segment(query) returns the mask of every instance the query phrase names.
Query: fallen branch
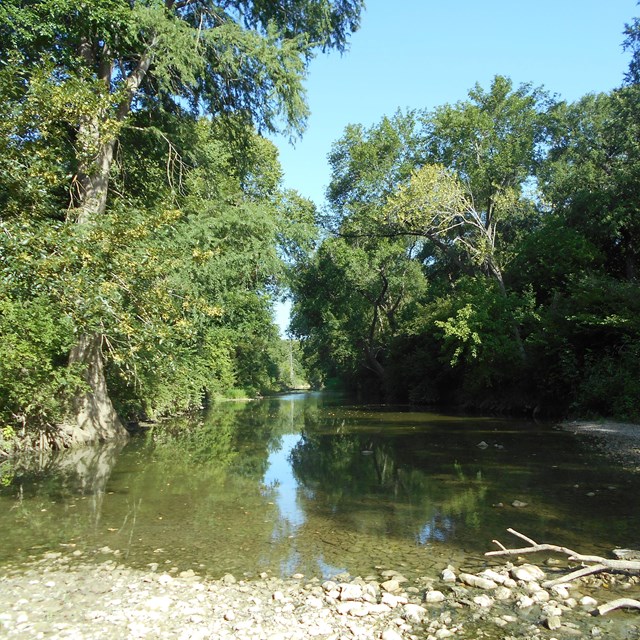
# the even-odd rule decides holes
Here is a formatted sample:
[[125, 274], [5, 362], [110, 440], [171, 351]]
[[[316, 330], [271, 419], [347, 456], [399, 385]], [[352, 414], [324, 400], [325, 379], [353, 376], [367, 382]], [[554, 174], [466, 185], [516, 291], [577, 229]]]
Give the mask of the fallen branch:
[[567, 547], [551, 544], [541, 544], [511, 528], [506, 530], [513, 535], [527, 542], [530, 546], [519, 548], [507, 548], [497, 540], [493, 541], [501, 550], [484, 553], [487, 556], [517, 555], [542, 552], [546, 551], [567, 555], [569, 560], [582, 563], [586, 566], [557, 579], [543, 583], [543, 587], [551, 587], [555, 585], [572, 581], [583, 576], [601, 572], [606, 570], [619, 572], [640, 574], [640, 560], [616, 560], [603, 558], [599, 556], [581, 554]]
[[640, 609], [640, 601], [634, 599], [628, 598], [621, 598], [601, 605], [597, 607], [596, 612], [600, 615], [605, 615], [610, 612], [617, 609], [622, 608], [631, 608]]

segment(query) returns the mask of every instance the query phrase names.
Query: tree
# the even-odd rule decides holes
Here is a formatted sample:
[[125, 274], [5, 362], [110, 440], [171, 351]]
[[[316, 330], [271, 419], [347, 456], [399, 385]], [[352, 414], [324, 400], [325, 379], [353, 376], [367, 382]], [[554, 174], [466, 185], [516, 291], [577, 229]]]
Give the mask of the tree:
[[358, 125], [348, 125], [342, 138], [333, 145], [329, 158], [332, 170], [332, 179], [327, 191], [331, 211], [321, 218], [321, 224], [333, 235], [323, 241], [316, 253], [299, 261], [292, 288], [294, 296], [293, 330], [302, 337], [306, 354], [315, 353], [325, 379], [337, 374], [353, 382], [362, 368], [371, 375], [375, 385], [387, 396], [392, 392], [386, 369], [391, 342], [398, 332], [408, 308], [425, 284], [420, 265], [415, 259], [420, 247], [413, 240], [404, 238], [385, 238], [380, 232], [378, 221], [385, 199], [410, 172], [416, 161], [416, 114], [399, 112], [368, 129]]
[[325, 378], [338, 374], [344, 379], [357, 379], [359, 370], [364, 368], [370, 372], [375, 383], [384, 395], [392, 393], [386, 367], [392, 340], [399, 332], [408, 309], [425, 284], [420, 265], [412, 258], [417, 246], [402, 241], [374, 237], [358, 239], [332, 238], [325, 240], [315, 255], [306, 264], [299, 266], [299, 272], [293, 287], [295, 298], [292, 323], [293, 332], [304, 338], [304, 351], [317, 354]]
[[[349, 33], [358, 26], [362, 0], [297, 0], [284, 7], [268, 2], [245, 0], [218, 3], [207, 0], [153, 0], [148, 2], [109, 0], [78, 4], [69, 0], [7, 1], [0, 8], [0, 58], [20, 74], [9, 84], [10, 110], [19, 115], [11, 120], [15, 130], [12, 145], [25, 148], [53, 140], [65, 150], [57, 159], [48, 158], [61, 197], [65, 188], [70, 197], [66, 217], [82, 225], [92, 225], [109, 210], [111, 177], [116, 150], [136, 114], [204, 114], [236, 117], [238, 134], [249, 130], [248, 123], [271, 132], [281, 127], [293, 134], [302, 132], [307, 112], [302, 84], [307, 63], [317, 48], [345, 49]], [[104, 439], [124, 433], [105, 386], [103, 354], [104, 335], [96, 328], [81, 325], [78, 342], [71, 351], [70, 362], [84, 368], [85, 387], [76, 396], [75, 413], [82, 439]], [[162, 118], [152, 117], [146, 124], [155, 127], [172, 152], [172, 142], [162, 131]], [[65, 209], [65, 202], [57, 201], [58, 215]]]
[[624, 35], [626, 36], [623, 45], [626, 50], [631, 51], [632, 56], [630, 61], [628, 70], [624, 77], [627, 84], [640, 84], [640, 18], [634, 18], [632, 22], [625, 25]]
[[498, 264], [502, 270], [508, 255], [505, 243], [514, 224], [526, 224], [526, 217], [534, 217], [535, 212], [531, 204], [534, 180], [542, 156], [547, 135], [547, 114], [552, 103], [544, 90], [525, 83], [514, 89], [511, 79], [496, 75], [487, 92], [477, 85], [469, 92], [469, 99], [453, 105], [445, 105], [424, 116], [424, 142], [428, 150], [429, 164], [441, 164], [454, 174], [463, 186], [470, 207], [476, 212], [475, 223], [485, 228], [482, 234], [485, 238], [485, 271], [500, 280]]
[[321, 221], [334, 232], [358, 234], [360, 226], [365, 227], [362, 232], [371, 234], [371, 222], [375, 222], [386, 199], [401, 183], [410, 177], [411, 172], [421, 163], [416, 113], [412, 112], [398, 112], [391, 118], [385, 117], [377, 124], [367, 129], [360, 125], [348, 125], [342, 137], [332, 147], [329, 157], [331, 169], [331, 181], [327, 190], [327, 199], [330, 205], [330, 217]]
[[588, 95], [573, 104], [560, 104], [554, 112], [554, 126], [549, 155], [541, 174], [541, 186], [545, 199], [562, 217], [566, 224], [582, 233], [607, 256], [607, 268], [612, 274], [632, 280], [636, 277], [640, 231], [638, 219], [638, 205], [640, 177], [640, 148], [638, 144], [640, 105], [640, 85], [632, 85], [614, 91], [610, 94]]

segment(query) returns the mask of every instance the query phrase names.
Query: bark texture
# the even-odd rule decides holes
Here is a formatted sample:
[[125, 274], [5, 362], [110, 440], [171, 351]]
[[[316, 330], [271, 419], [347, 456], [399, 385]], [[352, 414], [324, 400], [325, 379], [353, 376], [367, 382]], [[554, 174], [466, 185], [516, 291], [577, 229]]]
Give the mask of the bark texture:
[[108, 393], [104, 370], [104, 364], [101, 348], [101, 336], [97, 334], [83, 334], [71, 351], [69, 358], [69, 364], [79, 363], [84, 367], [83, 378], [89, 390], [79, 391], [74, 399], [73, 405], [75, 422], [73, 426], [72, 439], [74, 443], [103, 442], [120, 438], [126, 438], [128, 433], [116, 413]]

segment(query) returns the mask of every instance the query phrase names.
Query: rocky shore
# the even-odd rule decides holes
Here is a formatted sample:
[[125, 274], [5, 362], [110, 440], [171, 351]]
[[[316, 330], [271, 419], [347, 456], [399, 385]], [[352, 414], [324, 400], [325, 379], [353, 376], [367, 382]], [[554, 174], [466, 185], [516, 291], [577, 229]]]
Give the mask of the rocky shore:
[[638, 598], [637, 578], [606, 576], [585, 578], [572, 584], [547, 589], [541, 586], [545, 578], [562, 570], [554, 563], [543, 570], [529, 563], [507, 564], [473, 574], [447, 566], [439, 576], [419, 578], [411, 582], [397, 572], [389, 570], [360, 578], [341, 574], [327, 581], [298, 575], [283, 579], [263, 574], [253, 580], [227, 575], [215, 581], [173, 567], [167, 572], [153, 563], [146, 572], [122, 565], [110, 549], [91, 554], [48, 553], [26, 565], [4, 567], [0, 581], [0, 636], [4, 638], [90, 639], [137, 638], [272, 640], [300, 640], [308, 638], [339, 640], [436, 640], [446, 638], [483, 638], [508, 640], [564, 638], [639, 638], [640, 620], [637, 614], [622, 611], [600, 618], [593, 614], [600, 599], [611, 600], [621, 593]]
[[595, 447], [603, 454], [621, 464], [625, 468], [640, 473], [640, 425], [631, 423], [624, 423], [609, 421], [572, 421], [561, 423], [561, 428], [574, 434], [591, 438]]

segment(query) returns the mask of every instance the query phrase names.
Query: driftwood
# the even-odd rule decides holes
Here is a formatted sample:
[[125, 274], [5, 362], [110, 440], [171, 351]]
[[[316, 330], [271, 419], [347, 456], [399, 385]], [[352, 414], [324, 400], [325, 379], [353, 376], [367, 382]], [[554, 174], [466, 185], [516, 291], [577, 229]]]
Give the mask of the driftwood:
[[[569, 560], [582, 563], [583, 567], [557, 579], [545, 582], [543, 586], [548, 588], [560, 584], [572, 581], [581, 577], [605, 571], [610, 571], [636, 574], [640, 574], [640, 560], [633, 560], [609, 559], [598, 556], [580, 554], [566, 547], [552, 544], [541, 544], [509, 527], [508, 532], [528, 543], [530, 546], [519, 548], [507, 548], [497, 540], [492, 540], [501, 550], [484, 553], [486, 556], [515, 555], [543, 552], [552, 552], [567, 555]], [[628, 599], [621, 599], [627, 602], [618, 606], [630, 606], [640, 608], [640, 602]], [[632, 606], [628, 602], [637, 603]]]
[[610, 612], [617, 609], [622, 608], [631, 608], [640, 609], [640, 601], [634, 599], [628, 598], [620, 598], [618, 599], [601, 605], [593, 612], [594, 614], [605, 615]]

